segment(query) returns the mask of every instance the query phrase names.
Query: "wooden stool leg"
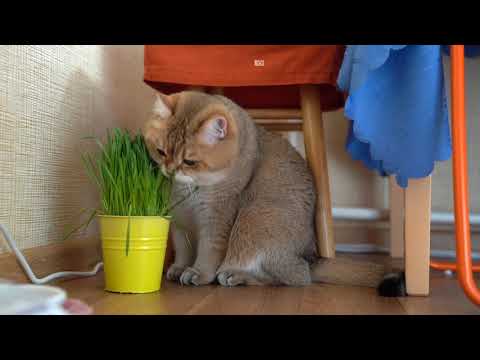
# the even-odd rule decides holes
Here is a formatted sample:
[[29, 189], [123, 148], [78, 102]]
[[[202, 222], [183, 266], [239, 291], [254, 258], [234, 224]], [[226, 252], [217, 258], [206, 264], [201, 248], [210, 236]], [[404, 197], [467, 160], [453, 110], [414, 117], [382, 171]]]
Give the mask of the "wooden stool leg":
[[405, 224], [404, 212], [405, 204], [405, 190], [398, 185], [395, 179], [395, 176], [389, 176], [389, 189], [390, 225], [390, 254], [392, 258], [404, 258], [405, 244], [404, 230]]
[[322, 118], [322, 112], [319, 92], [317, 86], [311, 85], [304, 85], [300, 87], [304, 140], [307, 160], [314, 176], [317, 193], [316, 221], [317, 245], [320, 256], [328, 258], [335, 258], [335, 244], [333, 231], [333, 227], [331, 203], [325, 137]]
[[406, 290], [408, 295], [427, 296], [429, 293], [430, 247], [431, 196], [431, 176], [420, 179], [410, 179], [409, 184], [405, 192], [405, 262]]

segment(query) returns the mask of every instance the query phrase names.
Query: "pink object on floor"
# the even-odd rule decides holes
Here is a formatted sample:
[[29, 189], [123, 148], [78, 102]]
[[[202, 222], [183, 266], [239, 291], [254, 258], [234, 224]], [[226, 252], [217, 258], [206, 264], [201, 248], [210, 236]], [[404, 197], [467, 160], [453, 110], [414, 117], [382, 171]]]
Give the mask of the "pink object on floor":
[[93, 309], [89, 306], [83, 302], [77, 299], [67, 299], [63, 304], [64, 309], [73, 315], [89, 315], [93, 314]]

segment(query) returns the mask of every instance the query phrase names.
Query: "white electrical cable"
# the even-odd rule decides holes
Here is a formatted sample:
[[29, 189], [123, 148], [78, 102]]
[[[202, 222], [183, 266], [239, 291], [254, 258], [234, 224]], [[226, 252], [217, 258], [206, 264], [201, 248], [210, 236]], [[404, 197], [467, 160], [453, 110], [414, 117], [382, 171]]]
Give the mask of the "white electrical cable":
[[51, 274], [43, 278], [37, 278], [23, 255], [16, 246], [14, 242], [12, 237], [6, 227], [0, 224], [0, 230], [9, 245], [10, 246], [26, 274], [32, 283], [37, 284], [43, 284], [47, 283], [56, 279], [67, 277], [88, 277], [96, 275], [101, 267], [103, 266], [103, 262], [97, 263], [93, 270], [86, 272], [64, 271]]
[[[374, 222], [383, 221], [389, 221], [390, 210], [387, 208], [382, 209], [372, 208], [355, 208], [342, 207], [336, 208], [335, 206], [332, 210], [332, 217], [336, 220], [368, 221]], [[451, 212], [431, 212], [431, 223], [437, 225], [451, 225], [455, 224], [454, 214]], [[480, 214], [476, 213], [470, 213], [469, 216], [470, 226], [476, 226], [480, 225]], [[477, 229], [472, 228], [472, 231]]]
[[[390, 251], [388, 247], [381, 246], [374, 244], [337, 244], [336, 247], [336, 251], [342, 253], [356, 253], [360, 254], [381, 253], [389, 253]], [[441, 258], [456, 259], [456, 250], [436, 250], [432, 249], [430, 252], [431, 256], [435, 258]], [[472, 252], [471, 254], [472, 260], [480, 260], [480, 252]]]

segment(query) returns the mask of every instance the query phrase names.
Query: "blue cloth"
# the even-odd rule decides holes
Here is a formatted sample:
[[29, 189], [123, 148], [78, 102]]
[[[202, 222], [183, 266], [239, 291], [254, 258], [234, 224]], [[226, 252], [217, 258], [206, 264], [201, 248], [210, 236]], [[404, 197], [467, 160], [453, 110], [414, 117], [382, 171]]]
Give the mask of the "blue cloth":
[[346, 147], [352, 158], [363, 162], [368, 168], [376, 170], [382, 175], [395, 175], [399, 186], [407, 187], [409, 178], [421, 178], [429, 175], [433, 171], [435, 162], [449, 159], [451, 155], [451, 146], [448, 111], [444, 85], [441, 45], [353, 45], [347, 47], [338, 79], [339, 88], [348, 93], [344, 111], [346, 116], [351, 122]]

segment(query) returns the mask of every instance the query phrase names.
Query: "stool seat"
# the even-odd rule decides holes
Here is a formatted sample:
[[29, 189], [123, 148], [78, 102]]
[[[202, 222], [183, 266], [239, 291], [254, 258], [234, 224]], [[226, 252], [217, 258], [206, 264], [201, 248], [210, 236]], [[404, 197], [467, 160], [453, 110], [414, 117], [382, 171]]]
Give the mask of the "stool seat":
[[336, 86], [337, 75], [341, 66], [345, 49], [344, 45], [315, 45], [311, 46], [295, 45], [180, 45], [146, 45], [144, 56], [144, 80], [150, 86], [166, 94], [181, 91], [191, 86], [223, 87], [223, 94], [245, 108], [299, 108], [301, 103], [298, 85], [309, 84], [319, 85], [320, 98], [323, 111], [334, 111], [344, 106], [344, 95]]

